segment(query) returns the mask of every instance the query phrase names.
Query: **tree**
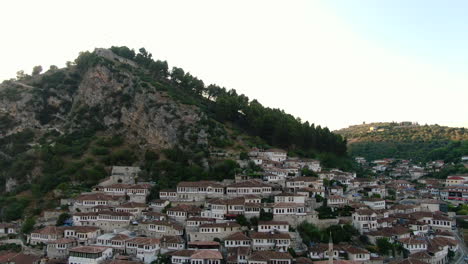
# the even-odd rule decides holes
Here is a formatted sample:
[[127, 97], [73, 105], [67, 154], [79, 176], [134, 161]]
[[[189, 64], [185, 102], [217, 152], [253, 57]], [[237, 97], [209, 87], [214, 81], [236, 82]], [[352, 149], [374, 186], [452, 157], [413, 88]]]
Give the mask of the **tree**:
[[24, 234], [28, 234], [34, 229], [35, 221], [34, 217], [28, 217], [23, 223], [21, 228], [21, 232]]
[[380, 238], [376, 240], [379, 254], [384, 255], [389, 255], [391, 251], [392, 253], [394, 248], [392, 244], [392, 243], [389, 242], [387, 238]]
[[58, 70], [58, 67], [55, 65], [50, 65], [49, 70], [50, 71], [54, 71]]
[[6, 243], [8, 244], [4, 244], [0, 245], [0, 251], [6, 251], [21, 252], [22, 248], [22, 246], [18, 244], [10, 243]]
[[17, 72], [16, 75], [17, 80], [21, 80], [25, 79], [28, 75], [23, 72], [25, 71], [21, 70]]
[[449, 249], [448, 251], [448, 255], [447, 255], [449, 259], [449, 260], [453, 260], [453, 259], [455, 256], [455, 252]]
[[250, 224], [246, 217], [244, 215], [240, 214], [241, 215], [237, 215], [236, 220], [237, 223], [242, 226], [246, 226], [246, 227], [250, 228]]
[[259, 220], [262, 221], [271, 221], [273, 218], [273, 213], [269, 212], [267, 212], [263, 209], [262, 208], [260, 212], [260, 216]]
[[32, 75], [35, 76], [40, 74], [43, 70], [42, 66], [40, 65], [36, 66], [33, 67]]
[[309, 167], [304, 167], [301, 171], [301, 175], [304, 176], [308, 176], [317, 177], [317, 174], [313, 171], [308, 168]]
[[291, 247], [289, 249], [288, 247], [288, 252], [293, 258], [297, 258], [297, 254], [295, 250]]
[[62, 226], [64, 225], [66, 220], [70, 219], [71, 215], [67, 213], [64, 213], [60, 214], [56, 222], [56, 226]]
[[369, 238], [367, 237], [369, 236], [364, 235], [360, 235], [359, 238], [360, 242], [362, 242], [364, 244], [369, 244], [370, 242]]
[[150, 263], [152, 264], [171, 264], [171, 257], [168, 255], [158, 253], [157, 257], [158, 258]]
[[110, 49], [111, 51], [120, 56], [128, 59], [133, 60], [135, 56], [135, 52], [134, 50], [129, 48], [125, 46], [118, 47], [114, 46], [113, 45]]
[[257, 217], [252, 217], [251, 219], [250, 217], [250, 222], [251, 226], [258, 226], [258, 221], [259, 221]]
[[163, 212], [165, 214], [169, 208], [170, 209], [172, 206], [172, 205], [170, 202], [169, 204], [165, 206], [166, 207], [162, 210], [162, 214]]
[[322, 233], [322, 242], [324, 242], [328, 241], [330, 232], [332, 235], [333, 240], [335, 243], [346, 242], [350, 242], [353, 236], [355, 236], [359, 234], [357, 230], [352, 226], [348, 224], [342, 226], [340, 225], [333, 225], [321, 231]]
[[297, 230], [303, 241], [306, 245], [310, 245], [311, 242], [320, 242], [321, 240], [322, 234], [318, 228], [314, 225], [310, 223], [306, 222], [302, 222], [301, 224], [297, 226]]
[[315, 196], [317, 204], [318, 203], [325, 201], [324, 200], [324, 199], [321, 195], [317, 194]]
[[239, 155], [240, 160], [248, 160], [249, 158], [248, 153], [246, 152], [241, 152]]
[[[314, 210], [320, 214], [318, 215], [319, 219], [332, 219], [336, 218], [336, 214], [330, 207], [326, 206], [321, 206], [318, 208]], [[323, 199], [323, 204], [326, 204], [327, 200], [328, 199]]]

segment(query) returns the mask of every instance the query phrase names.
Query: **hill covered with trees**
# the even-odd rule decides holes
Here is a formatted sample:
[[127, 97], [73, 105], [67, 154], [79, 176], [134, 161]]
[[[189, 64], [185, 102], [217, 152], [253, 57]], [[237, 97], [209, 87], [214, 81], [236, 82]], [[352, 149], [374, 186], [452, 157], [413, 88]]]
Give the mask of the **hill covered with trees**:
[[444, 160], [448, 162], [459, 162], [461, 157], [468, 154], [468, 129], [448, 127], [436, 125], [420, 125], [416, 123], [408, 122], [374, 123], [357, 125], [335, 131], [335, 132], [348, 139], [349, 153], [354, 156], [363, 156], [370, 160], [390, 157], [407, 159], [411, 159], [424, 162], [432, 160]]
[[[235, 160], [244, 156], [251, 147], [275, 147], [284, 148], [292, 155], [321, 159], [325, 166], [336, 167], [349, 167], [346, 141], [339, 135], [317, 125], [303, 122], [279, 109], [266, 107], [256, 100], [251, 100], [247, 96], [214, 84], [208, 85], [190, 73], [176, 67], [169, 69], [167, 62], [153, 59], [151, 54], [143, 48], [137, 52], [126, 47], [113, 47], [109, 49], [97, 49], [93, 52], [82, 52], [74, 62], [68, 62], [66, 69], [53, 66], [42, 74], [42, 66], [35, 67], [31, 75], [19, 71], [17, 78], [3, 82], [0, 86], [0, 195], [1, 220], [9, 221], [23, 217], [25, 212], [37, 213], [46, 208], [56, 208], [58, 199], [69, 197], [89, 188], [107, 176], [111, 165], [140, 166], [143, 170], [139, 177], [143, 180], [157, 182], [154, 193], [160, 188], [173, 188], [177, 182], [184, 180], [221, 179], [232, 178], [241, 170]], [[250, 173], [256, 169], [252, 167], [242, 173]]]

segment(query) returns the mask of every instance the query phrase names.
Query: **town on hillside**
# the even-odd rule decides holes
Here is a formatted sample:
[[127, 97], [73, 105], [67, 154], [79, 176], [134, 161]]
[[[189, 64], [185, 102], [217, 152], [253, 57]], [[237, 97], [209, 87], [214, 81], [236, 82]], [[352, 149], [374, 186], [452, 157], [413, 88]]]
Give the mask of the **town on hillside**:
[[[174, 189], [160, 189], [156, 199], [149, 199], [150, 191], [159, 183], [139, 181], [140, 167], [113, 166], [109, 176], [91, 189], [80, 193], [72, 198], [62, 199], [60, 208], [44, 211], [34, 224], [26, 221], [0, 223], [1, 244], [0, 263], [31, 264], [151, 264], [360, 264], [364, 263], [431, 264], [462, 263], [468, 253], [461, 231], [466, 226], [464, 214], [468, 214], [468, 175], [451, 175], [445, 179], [433, 179], [424, 177], [428, 172], [442, 169], [445, 165], [443, 161], [434, 161], [422, 166], [406, 160], [385, 159], [369, 162], [358, 156], [355, 161], [363, 168], [373, 171], [372, 177], [357, 177], [356, 173], [337, 169], [324, 169], [318, 160], [289, 157], [286, 151], [279, 149], [255, 149], [250, 150], [247, 159], [239, 159], [238, 163], [245, 167], [254, 164], [261, 169], [259, 175], [237, 174], [234, 179], [218, 181], [179, 182]], [[25, 231], [28, 224], [31, 230]], [[468, 157], [463, 162], [468, 163]]]

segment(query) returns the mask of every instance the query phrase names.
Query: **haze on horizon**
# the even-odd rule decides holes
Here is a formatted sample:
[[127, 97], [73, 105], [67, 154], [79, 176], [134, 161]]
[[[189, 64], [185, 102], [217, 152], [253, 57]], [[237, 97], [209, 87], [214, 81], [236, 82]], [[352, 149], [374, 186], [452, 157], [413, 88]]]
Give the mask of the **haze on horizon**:
[[453, 126], [468, 126], [468, 51], [467, 18], [468, 2], [459, 0], [449, 2], [430, 0], [358, 1], [331, 0], [313, 1], [219, 1], [214, 0], [188, 1], [30, 1], [1, 1], [0, 29], [3, 35], [2, 48], [0, 52], [0, 80], [14, 78], [19, 70], [30, 73], [34, 65], [42, 65], [46, 71], [50, 65], [64, 66], [65, 62], [74, 60], [80, 51], [92, 50], [96, 47], [127, 46], [136, 50], [144, 46], [156, 59], [167, 60], [170, 66], [178, 66], [202, 79], [206, 84], [215, 83], [228, 89], [233, 88], [253, 99], [258, 99], [263, 105], [281, 109], [309, 122], [335, 129], [364, 122], [406, 121]]

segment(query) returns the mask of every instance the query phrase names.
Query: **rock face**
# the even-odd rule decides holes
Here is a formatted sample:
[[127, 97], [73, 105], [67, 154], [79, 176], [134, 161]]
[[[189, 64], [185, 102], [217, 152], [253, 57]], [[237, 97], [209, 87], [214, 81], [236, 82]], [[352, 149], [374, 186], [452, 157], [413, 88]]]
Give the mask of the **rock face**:
[[0, 85], [0, 117], [3, 124], [0, 125], [0, 138], [30, 129], [43, 133], [53, 130], [63, 133], [96, 127], [100, 130], [119, 134], [142, 148], [161, 149], [172, 147], [179, 144], [183, 140], [191, 140], [200, 144], [206, 144], [208, 136], [207, 129], [199, 123], [205, 117], [196, 107], [179, 103], [170, 97], [167, 92], [158, 90], [152, 85], [143, 81], [135, 73], [139, 70], [134, 63], [118, 56], [107, 50], [99, 50], [95, 52], [107, 60], [105, 65], [100, 64], [89, 68], [82, 72], [75, 68], [57, 70], [53, 72], [49, 71], [42, 75], [19, 81], [6, 81]]

